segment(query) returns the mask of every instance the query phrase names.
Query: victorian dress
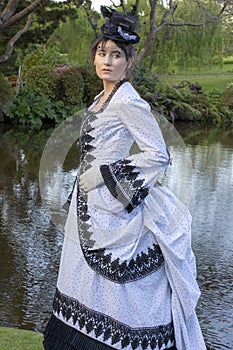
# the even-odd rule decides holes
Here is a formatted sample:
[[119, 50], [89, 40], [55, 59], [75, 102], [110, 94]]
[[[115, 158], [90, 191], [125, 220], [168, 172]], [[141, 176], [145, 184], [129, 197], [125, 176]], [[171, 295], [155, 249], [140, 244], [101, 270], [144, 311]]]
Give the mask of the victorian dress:
[[[85, 112], [82, 123], [80, 138], [80, 167], [73, 190], [67, 219], [58, 279], [53, 305], [53, 312], [44, 334], [44, 348], [60, 350], [105, 350], [109, 349], [140, 350], [162, 350], [167, 349], [190, 350], [206, 350], [195, 309], [200, 294], [196, 279], [195, 259], [191, 247], [191, 218], [188, 210], [170, 190], [159, 181], [170, 163], [170, 157], [159, 126], [147, 102], [142, 99], [130, 83], [126, 81], [120, 85], [105, 105], [96, 113], [91, 107]], [[104, 182], [89, 192], [83, 191], [79, 186], [79, 175], [93, 167], [100, 170]], [[137, 151], [131, 152], [133, 143], [137, 145]]]

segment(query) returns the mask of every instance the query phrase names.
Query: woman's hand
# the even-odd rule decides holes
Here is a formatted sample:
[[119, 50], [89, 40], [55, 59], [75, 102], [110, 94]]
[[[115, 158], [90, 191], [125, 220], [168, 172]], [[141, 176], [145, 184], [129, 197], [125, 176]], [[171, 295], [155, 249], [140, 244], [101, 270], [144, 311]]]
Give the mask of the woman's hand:
[[99, 169], [99, 167], [93, 167], [84, 172], [81, 176], [80, 174], [79, 182], [79, 186], [83, 191], [88, 192], [96, 188], [104, 183], [104, 181]]

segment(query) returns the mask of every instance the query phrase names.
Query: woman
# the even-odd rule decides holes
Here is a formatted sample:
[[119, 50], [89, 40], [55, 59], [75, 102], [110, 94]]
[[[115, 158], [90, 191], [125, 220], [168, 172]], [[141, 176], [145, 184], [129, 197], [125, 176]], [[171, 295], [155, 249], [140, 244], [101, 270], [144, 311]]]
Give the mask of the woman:
[[[79, 172], [72, 195], [65, 231], [65, 235], [58, 280], [53, 307], [53, 313], [45, 332], [44, 348], [60, 350], [155, 349], [202, 350], [206, 349], [195, 313], [195, 307], [200, 294], [195, 278], [195, 262], [190, 243], [190, 215], [188, 211], [169, 190], [160, 184], [158, 180], [170, 163], [170, 158], [159, 127], [146, 102], [142, 99], [126, 79], [126, 74], [133, 61], [133, 44], [139, 41], [138, 35], [134, 32], [136, 20], [133, 16], [126, 16], [102, 6], [102, 13], [108, 18], [102, 29], [102, 35], [95, 43], [93, 49], [93, 60], [98, 77], [103, 80], [104, 90], [97, 97], [85, 114], [81, 129], [80, 142], [81, 155]], [[130, 149], [135, 141], [140, 151], [130, 155]]]

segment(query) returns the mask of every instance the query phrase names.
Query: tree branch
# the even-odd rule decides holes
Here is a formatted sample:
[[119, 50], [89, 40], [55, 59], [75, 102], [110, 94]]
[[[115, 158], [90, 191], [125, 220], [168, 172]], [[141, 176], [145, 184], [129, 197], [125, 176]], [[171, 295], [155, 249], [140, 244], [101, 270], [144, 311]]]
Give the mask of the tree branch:
[[[9, 18], [13, 16], [17, 8], [19, 1], [20, 0], [9, 0], [3, 11], [1, 12], [0, 17], [0, 27], [4, 26], [5, 22], [9, 20]], [[3, 5], [4, 1], [5, 0], [1, 1], [1, 5]]]
[[35, 1], [25, 8], [19, 12], [17, 13], [6, 22], [2, 29], [4, 29], [4, 30], [10, 27], [19, 21], [23, 19], [32, 13], [42, 4], [43, 0], [35, 0]]
[[111, 0], [112, 5], [116, 8], [121, 6], [121, 3], [120, 5], [116, 5], [113, 0]]
[[7, 61], [11, 56], [13, 52], [15, 42], [27, 31], [32, 22], [33, 18], [33, 14], [30, 14], [28, 19], [24, 27], [15, 34], [9, 41], [6, 48], [5, 54], [1, 55], [0, 58], [0, 63]]
[[150, 0], [150, 19], [149, 32], [145, 42], [144, 46], [139, 53], [137, 57], [136, 64], [140, 65], [142, 61], [148, 54], [153, 46], [157, 32], [161, 30], [164, 26], [183, 27], [181, 26], [199, 27], [203, 26], [209, 23], [217, 23], [223, 16], [227, 12], [233, 13], [233, 0], [225, 0], [220, 11], [214, 16], [210, 14], [205, 8], [203, 4], [200, 0], [193, 0], [204, 14], [206, 19], [196, 23], [194, 22], [181, 22], [169, 21], [168, 18], [169, 16], [173, 16], [178, 6], [177, 3], [172, 0], [169, 0], [168, 4], [168, 8], [163, 15], [161, 21], [157, 26], [156, 22], [156, 18], [157, 12], [156, 10], [158, 5], [158, 0]]
[[137, 58], [136, 63], [136, 64], [140, 64], [144, 58], [151, 49], [152, 48], [155, 37], [157, 31], [156, 20], [156, 11], [157, 1], [159, 0], [150, 0], [150, 7], [151, 7], [149, 23], [150, 22], [149, 34], [148, 35], [144, 46], [141, 50]]

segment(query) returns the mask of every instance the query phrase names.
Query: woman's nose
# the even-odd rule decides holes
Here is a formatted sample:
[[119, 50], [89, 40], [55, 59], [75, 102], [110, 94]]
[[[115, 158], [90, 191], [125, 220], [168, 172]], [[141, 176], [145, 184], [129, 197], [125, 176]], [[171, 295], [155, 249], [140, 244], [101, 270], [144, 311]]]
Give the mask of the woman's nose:
[[111, 65], [111, 56], [110, 55], [106, 55], [105, 58], [105, 62], [103, 63], [107, 66]]

